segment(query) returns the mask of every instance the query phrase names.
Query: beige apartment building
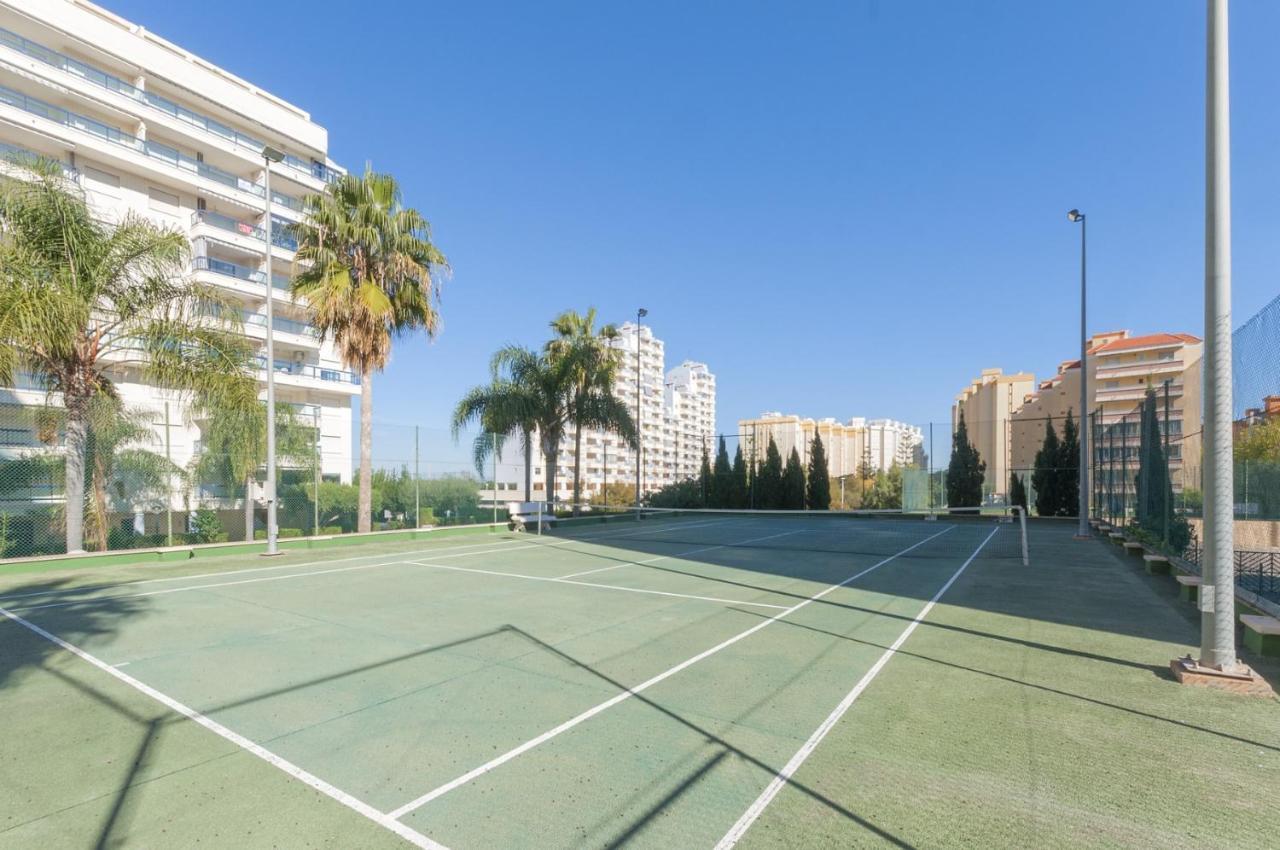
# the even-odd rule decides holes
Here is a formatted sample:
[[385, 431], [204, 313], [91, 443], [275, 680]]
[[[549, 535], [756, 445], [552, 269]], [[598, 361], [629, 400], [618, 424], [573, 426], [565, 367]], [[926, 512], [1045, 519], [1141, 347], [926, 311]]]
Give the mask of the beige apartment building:
[[1035, 388], [1034, 374], [1024, 372], [1006, 375], [1000, 368], [986, 369], [960, 393], [956, 396], [952, 409], [952, 434], [957, 430], [960, 416], [964, 417], [969, 438], [986, 465], [984, 492], [989, 497], [1002, 498], [1006, 495], [1009, 483], [1012, 432], [1010, 424], [1012, 418]]
[[808, 464], [810, 448], [815, 434], [821, 437], [827, 457], [829, 473], [833, 478], [856, 474], [863, 464], [877, 471], [886, 471], [895, 463], [901, 466], [910, 466], [922, 460], [923, 433], [920, 428], [890, 419], [869, 420], [856, 416], [844, 424], [833, 418], [812, 419], [773, 411], [754, 419], [740, 420], [738, 431], [745, 459], [755, 458], [757, 464], [764, 461], [771, 436], [785, 462], [793, 448], [797, 451], [803, 464]]
[[[1089, 455], [1103, 484], [1113, 472], [1116, 477], [1114, 489], [1118, 494], [1121, 476], [1131, 496], [1138, 458], [1140, 409], [1149, 387], [1158, 393], [1157, 415], [1169, 437], [1170, 461], [1174, 490], [1180, 492], [1184, 486], [1198, 487], [1201, 419], [1201, 373], [1202, 341], [1185, 333], [1160, 333], [1134, 337], [1126, 330], [1095, 334], [1088, 343], [1089, 401], [1087, 415], [1092, 417], [1094, 443]], [[1011, 418], [1011, 469], [1027, 476], [1034, 467], [1035, 456], [1042, 445], [1046, 420], [1051, 419], [1060, 436], [1068, 410], [1078, 419], [1080, 370], [1078, 361], [1064, 361], [1054, 377], [1041, 383], [1035, 392], [1029, 394]], [[1165, 426], [1165, 384], [1168, 388], [1168, 422]]]

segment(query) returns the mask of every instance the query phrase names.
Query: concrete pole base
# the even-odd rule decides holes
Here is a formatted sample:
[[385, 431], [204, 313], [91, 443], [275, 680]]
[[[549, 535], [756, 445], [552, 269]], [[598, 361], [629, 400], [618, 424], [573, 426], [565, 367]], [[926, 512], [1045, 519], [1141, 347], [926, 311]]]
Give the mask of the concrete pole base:
[[1077, 540], [1092, 540], [1094, 536], [1087, 534], [1082, 534], [1078, 533], [1074, 534], [1072, 539]]
[[1211, 667], [1203, 666], [1189, 656], [1170, 661], [1170, 669], [1179, 683], [1186, 685], [1211, 688], [1241, 695], [1271, 698], [1276, 695], [1270, 684], [1245, 664], [1238, 664], [1234, 670], [1226, 671]]

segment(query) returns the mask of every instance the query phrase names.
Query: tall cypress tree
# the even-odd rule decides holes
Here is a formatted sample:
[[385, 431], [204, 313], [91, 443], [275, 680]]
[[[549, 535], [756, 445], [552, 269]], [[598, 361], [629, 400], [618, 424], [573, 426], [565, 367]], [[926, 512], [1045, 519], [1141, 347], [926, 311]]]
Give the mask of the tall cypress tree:
[[709, 456], [705, 447], [704, 447], [698, 482], [699, 486], [700, 500], [700, 504], [703, 508], [708, 506], [708, 499], [711, 497], [714, 484], [712, 476], [712, 471]]
[[982, 488], [985, 474], [986, 464], [982, 461], [978, 452], [969, 439], [963, 414], [961, 411], [956, 431], [953, 435], [952, 453], [947, 472], [946, 488], [947, 504], [951, 507], [976, 507], [982, 504]]
[[1057, 516], [1078, 517], [1079, 507], [1079, 452], [1080, 448], [1078, 428], [1069, 409], [1064, 425], [1063, 435], [1058, 451], [1058, 460], [1056, 464], [1056, 490], [1058, 498]]
[[748, 490], [749, 484], [747, 466], [744, 460], [740, 444], [736, 447], [732, 467], [732, 483], [728, 507], [736, 509], [741, 509], [748, 506]]
[[771, 435], [770, 437], [764, 463], [758, 468], [756, 491], [756, 507], [763, 509], [776, 509], [782, 507], [782, 491], [783, 465], [780, 453]]
[[804, 469], [797, 450], [794, 446], [788, 457], [783, 474], [782, 491], [782, 508], [790, 510], [803, 510], [805, 506], [805, 482]]
[[1045, 434], [1041, 449], [1036, 454], [1032, 479], [1032, 484], [1035, 491], [1035, 508], [1039, 516], [1056, 516], [1061, 503], [1059, 489], [1060, 478], [1057, 465], [1060, 461], [1060, 443], [1051, 419], [1047, 419]]
[[829, 510], [831, 502], [830, 478], [824, 447], [820, 437], [815, 431], [814, 439], [811, 444], [808, 477], [807, 504], [810, 510]]
[[721, 436], [718, 442], [718, 447], [712, 473], [712, 484], [710, 492], [710, 506], [717, 508], [729, 508], [733, 489], [732, 468], [729, 460], [725, 438]]
[[1011, 474], [1010, 491], [1010, 503], [1021, 507], [1025, 515], [1028, 509], [1028, 495], [1026, 487], [1022, 477], [1015, 472]]

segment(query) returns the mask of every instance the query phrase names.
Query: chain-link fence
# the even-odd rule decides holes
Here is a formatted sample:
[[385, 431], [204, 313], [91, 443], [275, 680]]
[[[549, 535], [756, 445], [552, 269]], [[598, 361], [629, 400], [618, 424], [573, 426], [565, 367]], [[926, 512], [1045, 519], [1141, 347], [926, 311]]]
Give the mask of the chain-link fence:
[[[210, 420], [190, 420], [177, 400], [130, 407], [113, 400], [87, 412], [83, 441], [68, 439], [67, 414], [62, 408], [13, 392], [0, 405], [0, 558], [260, 539], [266, 538], [265, 416], [230, 427]], [[523, 498], [524, 467], [518, 439], [501, 440], [466, 430], [455, 438], [449, 428], [374, 423], [372, 430], [369, 511], [371, 528], [378, 530], [506, 520], [506, 502]], [[360, 527], [360, 428], [347, 407], [283, 403], [277, 407], [277, 523], [281, 538], [351, 533]], [[68, 509], [68, 485], [78, 467], [84, 471], [78, 511]]]

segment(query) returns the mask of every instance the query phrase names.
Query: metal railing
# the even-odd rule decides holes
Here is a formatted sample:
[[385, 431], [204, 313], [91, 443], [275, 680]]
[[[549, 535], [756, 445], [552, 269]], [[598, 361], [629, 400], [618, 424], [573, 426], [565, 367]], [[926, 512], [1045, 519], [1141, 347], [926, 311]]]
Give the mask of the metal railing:
[[[258, 225], [242, 221], [223, 214], [205, 210], [197, 210], [192, 213], [191, 220], [192, 226], [203, 224], [232, 233], [252, 238], [261, 241], [265, 239], [265, 230]], [[289, 234], [287, 223], [274, 220], [272, 230], [272, 242], [274, 246], [294, 251], [298, 248], [298, 241]]]
[[[1270, 600], [1280, 602], [1280, 551], [1235, 550], [1233, 559], [1236, 582], [1238, 587]], [[1197, 543], [1188, 548], [1183, 558], [1197, 567], [1202, 567], [1203, 548]]]
[[[263, 273], [259, 270], [210, 256], [198, 256], [193, 259], [193, 270], [210, 272], [254, 283], [262, 283]], [[291, 276], [273, 272], [272, 277], [272, 285], [275, 289], [285, 292], [289, 292], [291, 288]]]
[[79, 171], [72, 165], [65, 161], [21, 147], [6, 143], [0, 142], [0, 159], [6, 160], [17, 163], [27, 159], [41, 159], [55, 161], [61, 166], [66, 177], [73, 180], [79, 178]]
[[[324, 381], [347, 384], [360, 385], [360, 377], [353, 373], [328, 367], [324, 367], [314, 364], [301, 364], [277, 359], [274, 364], [277, 373], [317, 379]], [[257, 362], [259, 368], [265, 370], [266, 366], [266, 357], [258, 357]]]
[[[0, 43], [43, 63], [79, 77], [89, 82], [147, 105], [206, 132], [258, 153], [265, 147], [264, 142], [234, 129], [207, 116], [184, 107], [168, 98], [138, 88], [114, 75], [32, 41], [0, 27]], [[292, 169], [330, 184], [339, 174], [318, 161], [307, 161], [287, 153], [282, 163]], [[286, 205], [295, 208], [296, 199], [289, 198]]]

